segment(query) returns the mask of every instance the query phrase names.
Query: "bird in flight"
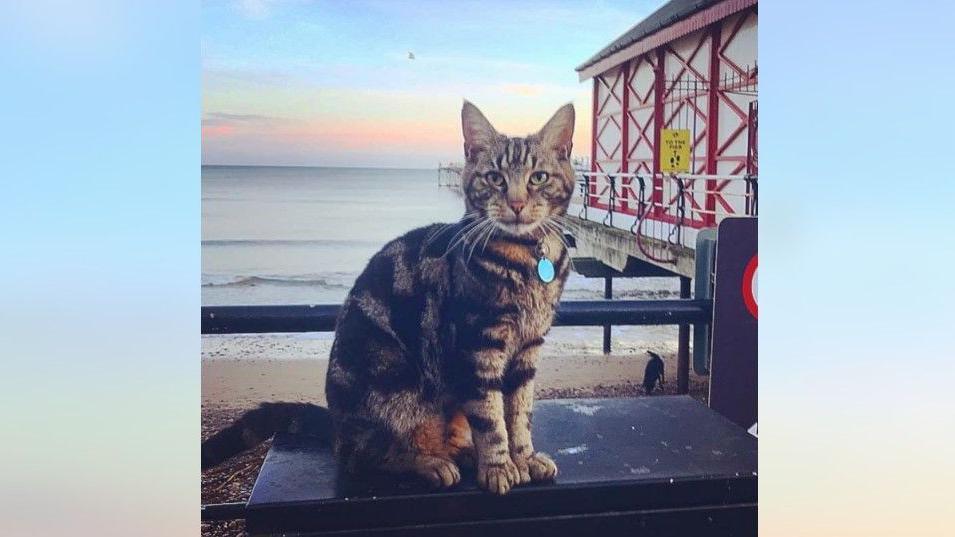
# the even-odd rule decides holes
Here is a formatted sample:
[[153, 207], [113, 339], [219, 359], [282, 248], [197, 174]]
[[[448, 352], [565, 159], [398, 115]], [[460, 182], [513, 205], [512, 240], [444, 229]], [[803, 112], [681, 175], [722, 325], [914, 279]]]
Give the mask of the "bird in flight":
[[415, 56], [413, 52], [409, 51], [408, 54], [408, 59], [410, 60], [414, 60], [415, 58]]

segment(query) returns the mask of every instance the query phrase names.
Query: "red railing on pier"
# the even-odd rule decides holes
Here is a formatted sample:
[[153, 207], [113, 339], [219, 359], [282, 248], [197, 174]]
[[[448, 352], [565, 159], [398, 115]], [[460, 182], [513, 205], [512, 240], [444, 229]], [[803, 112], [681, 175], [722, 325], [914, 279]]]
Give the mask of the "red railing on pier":
[[606, 173], [580, 172], [578, 176], [579, 190], [572, 204], [571, 215], [620, 229], [627, 229], [634, 234], [639, 248], [648, 259], [665, 263], [673, 261], [671, 246], [694, 248], [697, 233], [703, 229], [716, 227], [724, 218], [734, 216], [758, 216], [757, 175], [655, 174]]

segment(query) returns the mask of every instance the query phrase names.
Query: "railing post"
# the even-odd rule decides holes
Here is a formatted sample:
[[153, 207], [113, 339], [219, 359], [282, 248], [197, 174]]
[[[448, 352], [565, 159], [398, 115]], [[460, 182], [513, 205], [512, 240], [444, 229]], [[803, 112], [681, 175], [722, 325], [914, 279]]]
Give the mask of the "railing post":
[[603, 221], [605, 225], [613, 226], [613, 213], [616, 202], [616, 178], [612, 175], [608, 175], [609, 187], [610, 191], [607, 209], [607, 213]]
[[758, 121], [757, 117], [758, 113], [758, 101], [754, 100], [749, 103], [747, 133], [747, 147], [746, 170], [747, 175], [754, 175], [758, 173], [757, 158], [758, 160]]
[[639, 240], [640, 231], [638, 227], [643, 219], [645, 208], [645, 180], [640, 176], [636, 176], [639, 186], [639, 191], [637, 195], [637, 216], [630, 228], [631, 233], [638, 235], [638, 242]]
[[756, 176], [747, 175], [745, 178], [746, 186], [746, 216], [758, 216], [758, 180]]
[[582, 186], [584, 190], [582, 212], [581, 216], [585, 221], [587, 218], [587, 209], [589, 205], [590, 201], [590, 179], [589, 175], [583, 175], [584, 180]]
[[[671, 230], [669, 237], [672, 244], [677, 245], [682, 245], [682, 232], [685, 221], [685, 207], [686, 187], [683, 179], [672, 173], [671, 177], [677, 184], [678, 194], [676, 200], [677, 222]], [[675, 234], [676, 240], [672, 240]]]
[[[603, 327], [603, 353], [608, 355], [611, 351], [611, 331], [612, 329], [610, 324], [605, 324]], [[605, 276], [604, 294], [604, 298], [608, 300], [612, 299], [612, 282], [613, 278], [610, 276]]]
[[[690, 325], [686, 324], [680, 324], [678, 334], [678, 357], [677, 390], [677, 394], [685, 394], [689, 392], [689, 353]], [[686, 299], [691, 297], [691, 279], [686, 277], [680, 276], [680, 299]]]

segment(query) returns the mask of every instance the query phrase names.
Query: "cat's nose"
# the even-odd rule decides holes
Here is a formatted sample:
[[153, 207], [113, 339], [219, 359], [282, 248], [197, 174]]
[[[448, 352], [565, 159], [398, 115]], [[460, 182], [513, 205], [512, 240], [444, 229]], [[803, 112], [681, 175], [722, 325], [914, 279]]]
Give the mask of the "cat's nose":
[[509, 205], [515, 213], [515, 215], [519, 215], [522, 210], [526, 205], [526, 201], [518, 200], [507, 201]]

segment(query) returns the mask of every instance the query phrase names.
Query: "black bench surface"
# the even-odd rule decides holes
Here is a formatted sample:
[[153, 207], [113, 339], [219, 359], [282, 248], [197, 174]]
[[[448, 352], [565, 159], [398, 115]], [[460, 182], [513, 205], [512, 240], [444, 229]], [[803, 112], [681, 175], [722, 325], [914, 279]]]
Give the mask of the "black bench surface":
[[598, 535], [686, 535], [756, 535], [757, 440], [741, 428], [687, 396], [660, 396], [631, 399], [578, 399], [537, 401], [534, 414], [535, 448], [551, 455], [560, 469], [555, 482], [518, 486], [502, 498], [479, 491], [472, 472], [464, 470], [462, 484], [444, 491], [432, 491], [415, 478], [380, 477], [372, 481], [340, 473], [330, 449], [305, 436], [280, 435], [275, 438], [255, 484], [247, 506], [247, 527], [252, 534], [343, 535], [354, 532], [370, 535], [484, 535], [493, 530], [496, 537], [548, 532], [560, 535], [579, 535], [581, 531], [596, 531]]

